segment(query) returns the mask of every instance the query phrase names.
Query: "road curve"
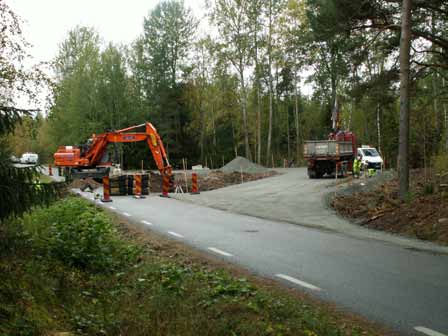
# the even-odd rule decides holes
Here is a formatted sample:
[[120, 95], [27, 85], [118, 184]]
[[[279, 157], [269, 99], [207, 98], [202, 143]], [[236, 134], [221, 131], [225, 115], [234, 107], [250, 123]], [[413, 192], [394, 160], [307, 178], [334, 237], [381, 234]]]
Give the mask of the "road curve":
[[[135, 199], [131, 197], [114, 197], [112, 202], [99, 205], [124, 216], [129, 220], [201, 250], [213, 254], [263, 276], [278, 280], [286, 285], [306, 291], [391, 328], [404, 335], [444, 335], [448, 335], [448, 255], [432, 253], [409, 249], [395, 244], [371, 239], [347, 236], [339, 233], [252, 217], [149, 195], [146, 199]], [[91, 192], [80, 194], [93, 201]]]

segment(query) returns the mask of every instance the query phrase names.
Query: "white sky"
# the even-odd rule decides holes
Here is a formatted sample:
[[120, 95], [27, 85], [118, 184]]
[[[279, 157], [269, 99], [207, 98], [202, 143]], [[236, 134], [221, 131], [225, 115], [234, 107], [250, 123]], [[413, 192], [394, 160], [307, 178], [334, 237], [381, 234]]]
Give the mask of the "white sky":
[[[67, 37], [68, 31], [78, 25], [90, 26], [95, 28], [106, 43], [111, 41], [117, 43], [129, 44], [143, 32], [143, 19], [157, 4], [159, 0], [130, 0], [126, 1], [120, 0], [6, 0], [7, 4], [26, 22], [23, 27], [25, 39], [33, 45], [31, 53], [36, 62], [51, 60], [56, 56], [59, 44]], [[185, 0], [185, 5], [193, 10], [194, 15], [199, 19], [204, 14], [204, 0]]]
[[[4, 0], [24, 21], [23, 27], [24, 37], [32, 46], [30, 53], [33, 58], [32, 64], [52, 60], [57, 54], [59, 44], [65, 40], [68, 35], [68, 31], [78, 25], [95, 27], [104, 43], [110, 42], [128, 44], [135, 40], [143, 31], [143, 20], [160, 0], [27, 0]], [[184, 0], [185, 6], [191, 8], [197, 19], [201, 21], [199, 28], [201, 33], [209, 29], [205, 16], [205, 0]], [[302, 84], [302, 93], [309, 94], [312, 87]], [[18, 104], [25, 106], [29, 105], [22, 101]]]

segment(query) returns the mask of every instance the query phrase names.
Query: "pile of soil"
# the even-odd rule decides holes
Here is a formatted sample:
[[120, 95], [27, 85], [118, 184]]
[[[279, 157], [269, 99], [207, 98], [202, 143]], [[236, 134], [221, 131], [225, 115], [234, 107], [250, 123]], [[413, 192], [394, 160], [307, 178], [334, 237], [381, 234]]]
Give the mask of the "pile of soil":
[[75, 179], [70, 183], [69, 188], [72, 189], [80, 189], [84, 188], [88, 185], [93, 189], [97, 189], [97, 188], [102, 186], [102, 184], [97, 182], [96, 181], [89, 177], [90, 178], [82, 179]]
[[240, 172], [252, 174], [266, 173], [270, 170], [245, 158], [240, 156], [237, 156], [237, 157], [225, 165], [220, 169], [223, 173], [231, 173], [235, 172], [242, 173]]
[[221, 171], [215, 171], [204, 177], [200, 178], [198, 182], [200, 189], [204, 191], [217, 189], [236, 184], [257, 180], [276, 175], [279, 174], [274, 171], [269, 171], [261, 173], [242, 173], [235, 172], [229, 173], [225, 173]]
[[397, 178], [384, 182], [367, 191], [356, 191], [351, 194], [345, 192], [334, 196], [331, 202], [332, 207], [340, 214], [365, 227], [389, 232], [448, 245], [448, 198], [442, 194], [433, 194], [430, 185], [425, 179], [424, 170], [413, 170], [411, 174], [411, 192], [408, 200], [403, 202], [398, 199], [398, 182]]

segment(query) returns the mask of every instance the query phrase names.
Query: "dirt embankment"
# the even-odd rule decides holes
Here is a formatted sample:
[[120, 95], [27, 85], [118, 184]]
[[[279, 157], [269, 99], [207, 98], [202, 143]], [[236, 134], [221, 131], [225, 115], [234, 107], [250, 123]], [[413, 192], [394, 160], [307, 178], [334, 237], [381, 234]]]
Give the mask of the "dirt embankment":
[[423, 170], [413, 170], [411, 174], [411, 185], [408, 199], [403, 202], [398, 199], [398, 179], [394, 178], [387, 181], [380, 181], [376, 186], [365, 191], [359, 191], [358, 187], [351, 193], [336, 193], [331, 202], [332, 207], [340, 214], [367, 228], [385, 231], [434, 242], [448, 246], [448, 197], [442, 193], [434, 193], [430, 184], [426, 178]]
[[[279, 174], [274, 171], [270, 171], [262, 173], [239, 173], [235, 172], [231, 173], [226, 173], [219, 171], [212, 171], [206, 176], [198, 176], [198, 183], [200, 191], [206, 191], [213, 190], [233, 185], [257, 180], [265, 178]], [[183, 187], [185, 187], [185, 179], [184, 174], [175, 174], [175, 180]], [[191, 188], [191, 178], [187, 177], [188, 190], [192, 189]]]

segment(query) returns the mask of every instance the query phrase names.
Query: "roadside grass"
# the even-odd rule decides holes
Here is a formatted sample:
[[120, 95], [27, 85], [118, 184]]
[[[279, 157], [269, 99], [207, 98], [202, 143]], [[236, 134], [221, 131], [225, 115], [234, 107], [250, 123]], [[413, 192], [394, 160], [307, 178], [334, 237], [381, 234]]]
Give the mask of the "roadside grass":
[[358, 335], [380, 335], [355, 323], [349, 323], [328, 310], [280, 292], [267, 290], [242, 277], [236, 277], [223, 269], [214, 269], [202, 263], [188, 262], [174, 255], [161, 254], [157, 247], [147, 243], [132, 242], [118, 231], [112, 216], [79, 198], [69, 197], [55, 203], [48, 208], [35, 209], [20, 219], [3, 223], [0, 227], [0, 335], [53, 335], [57, 332], [68, 332], [81, 335], [301, 335], [309, 336]]

